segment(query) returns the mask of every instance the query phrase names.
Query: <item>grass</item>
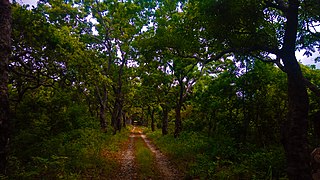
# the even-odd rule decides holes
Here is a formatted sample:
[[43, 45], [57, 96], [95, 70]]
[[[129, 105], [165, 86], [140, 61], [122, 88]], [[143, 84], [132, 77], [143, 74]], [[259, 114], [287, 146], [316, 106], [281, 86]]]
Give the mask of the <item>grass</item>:
[[159, 176], [159, 174], [156, 169], [155, 166], [155, 157], [154, 155], [146, 145], [142, 139], [141, 138], [137, 138], [136, 140], [135, 147], [135, 151], [136, 159], [138, 170], [139, 179], [145, 179], [154, 178], [158, 176]]
[[91, 179], [106, 179], [106, 178], [111, 176], [120, 166], [117, 161], [114, 160], [114, 155], [118, 150], [119, 152], [120, 148], [124, 141], [126, 141], [130, 132], [131, 131], [127, 130], [131, 128], [130, 126], [128, 129], [123, 129], [121, 132], [115, 135], [109, 134], [107, 133], [105, 138], [90, 147], [91, 151], [96, 151], [94, 152], [88, 153], [86, 158], [90, 160], [85, 164], [87, 164], [85, 169], [81, 174], [82, 177], [86, 179], [90, 178]]
[[112, 159], [112, 154], [119, 150], [122, 142], [126, 141], [129, 134], [130, 133], [128, 129], [123, 129], [120, 134], [112, 135], [112, 132], [104, 133], [99, 128], [95, 128], [85, 127], [87, 128], [76, 129], [69, 132], [65, 132], [49, 138], [39, 143], [34, 145], [36, 149], [34, 149], [33, 153], [21, 153], [19, 150], [16, 154], [23, 154], [23, 156], [16, 156], [13, 154], [10, 156], [9, 165], [10, 174], [9, 179], [59, 179], [94, 179], [107, 177], [116, 169], [120, 166], [117, 162]]
[[176, 139], [171, 135], [162, 136], [161, 131], [158, 130], [154, 132], [148, 132], [147, 135], [161, 151], [169, 156], [178, 167], [180, 171], [185, 172], [187, 179], [279, 179], [285, 177], [284, 164], [284, 157], [283, 150], [278, 147], [268, 147], [268, 149], [260, 149], [253, 146], [238, 147], [234, 140], [226, 135], [220, 135], [218, 134], [213, 137], [208, 137], [200, 133], [192, 132], [185, 132], [181, 133], [180, 137]]

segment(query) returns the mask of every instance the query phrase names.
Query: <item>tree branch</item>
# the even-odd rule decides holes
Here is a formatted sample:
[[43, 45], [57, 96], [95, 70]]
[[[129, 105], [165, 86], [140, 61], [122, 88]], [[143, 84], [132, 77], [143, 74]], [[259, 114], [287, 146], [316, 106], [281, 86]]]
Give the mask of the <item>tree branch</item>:
[[278, 67], [279, 68], [284, 72], [286, 73], [286, 71], [285, 67], [281, 64], [280, 59], [277, 55], [277, 58], [275, 59], [269, 59], [267, 60], [261, 57], [257, 56], [251, 54], [251, 56], [252, 56], [264, 62], [269, 63], [273, 63], [277, 65]]
[[320, 39], [320, 32], [313, 32], [308, 28], [310, 27], [307, 27], [306, 31], [310, 33], [313, 37], [318, 38]]
[[276, 64], [283, 72], [287, 73], [287, 71], [285, 67], [286, 66], [284, 66], [280, 63], [280, 59], [278, 56], [277, 59], [275, 63], [276, 63]]
[[320, 97], [320, 91], [319, 87], [318, 87], [309, 81], [307, 78], [303, 77], [303, 80], [306, 86], [314, 93], [315, 93], [316, 96]]

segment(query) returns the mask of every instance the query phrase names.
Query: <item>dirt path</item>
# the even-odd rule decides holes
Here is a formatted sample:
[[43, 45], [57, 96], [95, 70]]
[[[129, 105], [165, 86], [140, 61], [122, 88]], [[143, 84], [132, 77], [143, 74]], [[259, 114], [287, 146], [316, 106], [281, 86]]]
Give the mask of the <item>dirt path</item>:
[[156, 159], [156, 164], [157, 168], [160, 172], [162, 175], [163, 179], [168, 179], [172, 180], [179, 179], [183, 178], [182, 174], [173, 166], [166, 156], [161, 153], [150, 141], [146, 136], [146, 135], [141, 134], [141, 132], [140, 131], [140, 136], [142, 137], [146, 144], [149, 148], [155, 155]]
[[134, 127], [131, 132], [130, 136], [129, 137], [129, 141], [127, 142], [119, 153], [118, 158], [119, 163], [121, 164], [121, 168], [120, 168], [118, 173], [117, 174], [113, 179], [129, 180], [134, 180], [139, 179], [139, 175], [137, 173], [137, 168], [138, 170], [137, 164], [135, 161], [135, 148], [134, 150], [135, 142], [140, 138], [142, 138], [146, 144], [146, 145], [154, 155], [155, 159], [155, 169], [160, 172], [161, 176], [161, 178], [157, 177], [153, 177], [149, 179], [163, 179], [168, 180], [183, 179], [183, 178], [182, 174], [178, 171], [168, 159], [165, 155], [162, 154], [138, 128]]
[[135, 168], [134, 145], [135, 137], [131, 132], [131, 135], [129, 137], [129, 143], [125, 145], [128, 147], [123, 151], [121, 151], [121, 160], [120, 162], [121, 166], [120, 173], [119, 173], [117, 178], [122, 179], [130, 180], [133, 179], [137, 179], [136, 166]]

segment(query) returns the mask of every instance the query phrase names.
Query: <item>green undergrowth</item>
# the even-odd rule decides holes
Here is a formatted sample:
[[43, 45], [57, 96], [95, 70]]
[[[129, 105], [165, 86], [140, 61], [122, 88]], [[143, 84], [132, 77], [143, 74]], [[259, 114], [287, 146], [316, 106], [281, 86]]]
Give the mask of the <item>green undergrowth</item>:
[[155, 159], [154, 155], [150, 150], [145, 144], [143, 140], [140, 138], [136, 140], [135, 147], [135, 153], [138, 170], [139, 179], [145, 179], [154, 178], [158, 175], [155, 168], [154, 163], [155, 163]]
[[[99, 128], [87, 127], [64, 132], [53, 136], [43, 138], [43, 140], [39, 137], [39, 141], [35, 142], [32, 136], [36, 136], [29, 131], [22, 132], [15, 138], [15, 150], [11, 155], [9, 161], [9, 171], [10, 171], [8, 179], [90, 179], [94, 179], [102, 177], [108, 177], [108, 173], [110, 173], [119, 166], [117, 163], [106, 155], [117, 151], [120, 147], [121, 143], [128, 139], [129, 130], [125, 129], [113, 136], [111, 132], [104, 133]], [[23, 142], [18, 139], [23, 137]], [[29, 142], [27, 138], [32, 138]]]
[[285, 179], [285, 173], [284, 171], [285, 163], [283, 151], [280, 147], [259, 148], [252, 146], [241, 146], [236, 144], [233, 139], [225, 135], [217, 135], [213, 137], [209, 137], [196, 132], [183, 132], [177, 140], [171, 135], [162, 136], [161, 131], [158, 130], [154, 132], [147, 131], [147, 135], [159, 148], [163, 152], [169, 156], [181, 171], [185, 172], [187, 180], [193, 178], [200, 179], [280, 179]]

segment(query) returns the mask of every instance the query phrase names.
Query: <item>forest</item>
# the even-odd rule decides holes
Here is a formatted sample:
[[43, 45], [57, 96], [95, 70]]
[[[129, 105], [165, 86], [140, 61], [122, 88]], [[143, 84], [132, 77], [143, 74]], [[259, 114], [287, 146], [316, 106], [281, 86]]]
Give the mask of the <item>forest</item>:
[[320, 179], [320, 120], [320, 70], [314, 65], [304, 65], [295, 54], [302, 51], [305, 57], [318, 56], [313, 61], [320, 62], [320, 0], [39, 0], [36, 6], [22, 5], [14, 1], [0, 0], [0, 179], [228, 179], [232, 180], [247, 179], [284, 179], [297, 180]]

